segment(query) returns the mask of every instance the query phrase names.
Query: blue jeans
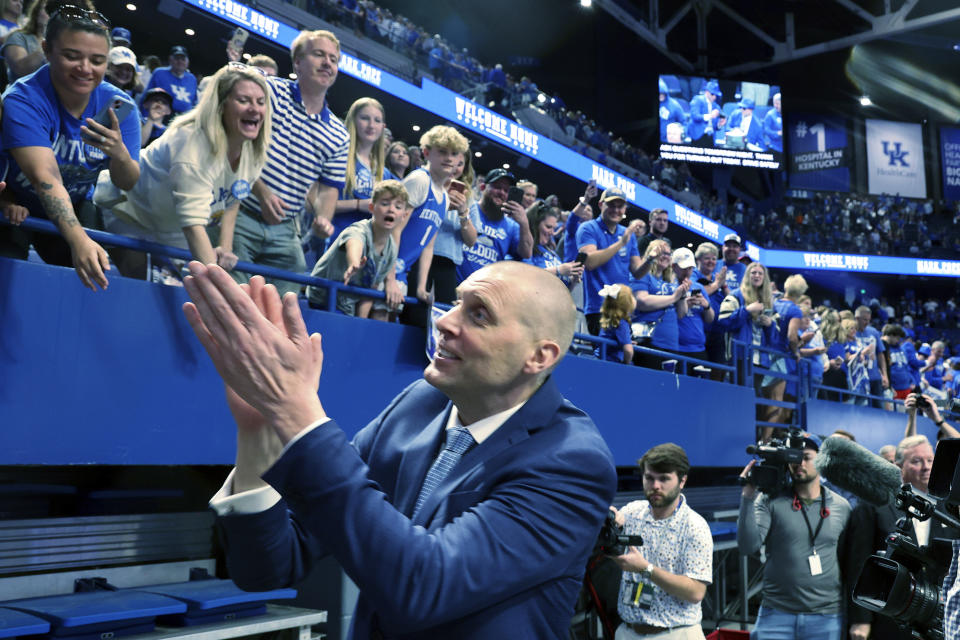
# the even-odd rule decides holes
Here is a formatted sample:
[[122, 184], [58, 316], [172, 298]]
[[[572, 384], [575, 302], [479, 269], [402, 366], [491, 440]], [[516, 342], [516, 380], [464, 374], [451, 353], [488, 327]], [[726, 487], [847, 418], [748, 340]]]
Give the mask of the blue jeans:
[[751, 640], [842, 640], [842, 622], [840, 614], [816, 614], [808, 613], [794, 614], [781, 611], [761, 605], [754, 630], [751, 634]]

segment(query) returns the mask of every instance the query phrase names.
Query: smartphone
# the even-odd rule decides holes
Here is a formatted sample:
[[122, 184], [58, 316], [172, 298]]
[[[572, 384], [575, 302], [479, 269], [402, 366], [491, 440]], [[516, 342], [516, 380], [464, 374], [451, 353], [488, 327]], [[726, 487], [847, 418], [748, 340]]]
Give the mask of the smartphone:
[[[109, 111], [112, 107], [117, 119], [121, 124], [130, 114], [134, 110], [134, 106], [132, 102], [119, 98], [115, 98], [102, 108], [95, 116], [93, 120], [107, 128], [111, 128], [111, 121]], [[87, 135], [83, 137], [89, 138]]]
[[509, 201], [515, 202], [519, 204], [522, 203], [523, 197], [525, 194], [524, 190], [520, 188], [512, 185], [509, 189], [507, 199]]
[[238, 56], [242, 54], [246, 42], [249, 36], [249, 33], [241, 27], [237, 27], [233, 33], [227, 45], [228, 50], [234, 50]]
[[460, 193], [465, 193], [466, 189], [466, 184], [458, 180], [452, 180], [448, 188], [448, 191], [456, 191]]
[[581, 251], [577, 255], [575, 261], [576, 262], [582, 265], [585, 264], [586, 258], [587, 260], [587, 255], [586, 253]]
[[777, 312], [773, 309], [764, 309], [763, 311], [763, 315], [770, 316], [774, 316]]

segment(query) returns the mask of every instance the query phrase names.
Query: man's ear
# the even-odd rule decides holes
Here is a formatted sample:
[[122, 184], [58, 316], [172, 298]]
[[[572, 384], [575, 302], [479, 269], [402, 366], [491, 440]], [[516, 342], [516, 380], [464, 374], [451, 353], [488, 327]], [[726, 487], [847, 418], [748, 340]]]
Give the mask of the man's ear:
[[561, 348], [555, 341], [549, 340], [542, 340], [538, 342], [530, 356], [525, 363], [524, 368], [525, 373], [536, 375], [548, 370], [555, 365], [563, 354]]

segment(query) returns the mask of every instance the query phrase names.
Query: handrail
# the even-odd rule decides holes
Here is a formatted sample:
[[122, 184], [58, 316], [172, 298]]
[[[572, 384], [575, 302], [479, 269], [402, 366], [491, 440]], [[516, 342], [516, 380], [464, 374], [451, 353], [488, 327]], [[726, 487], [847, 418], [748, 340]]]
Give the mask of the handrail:
[[[329, 292], [327, 299], [327, 311], [335, 311], [336, 293], [340, 291], [375, 299], [385, 299], [385, 292], [342, 284], [344, 283], [244, 261], [238, 261], [234, 269], [255, 275], [295, 282], [301, 284], [325, 287]], [[193, 260], [193, 255], [189, 250], [94, 229], [84, 228], [87, 234], [94, 240], [102, 244], [156, 254], [183, 260]], [[51, 221], [30, 216], [19, 225], [31, 230], [60, 236], [59, 230]], [[425, 304], [417, 298], [408, 296], [403, 299], [405, 304]], [[1, 215], [0, 223], [9, 224]]]

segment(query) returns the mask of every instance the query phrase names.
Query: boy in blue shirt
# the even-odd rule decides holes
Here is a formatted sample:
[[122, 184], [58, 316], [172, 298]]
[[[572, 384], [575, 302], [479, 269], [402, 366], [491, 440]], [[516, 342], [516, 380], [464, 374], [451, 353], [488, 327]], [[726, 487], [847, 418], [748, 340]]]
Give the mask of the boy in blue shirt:
[[[403, 184], [409, 194], [411, 211], [402, 227], [393, 233], [398, 245], [394, 291], [387, 290], [388, 295], [406, 296], [412, 284], [417, 298], [426, 303], [430, 298], [427, 283], [436, 235], [448, 208], [448, 199], [445, 185], [457, 172], [459, 159], [468, 149], [468, 140], [453, 127], [438, 124], [426, 132], [420, 140], [426, 165], [412, 172], [404, 179]], [[426, 327], [427, 310], [424, 305], [403, 309], [402, 322], [416, 326]], [[381, 310], [380, 305], [374, 304], [374, 310]]]

